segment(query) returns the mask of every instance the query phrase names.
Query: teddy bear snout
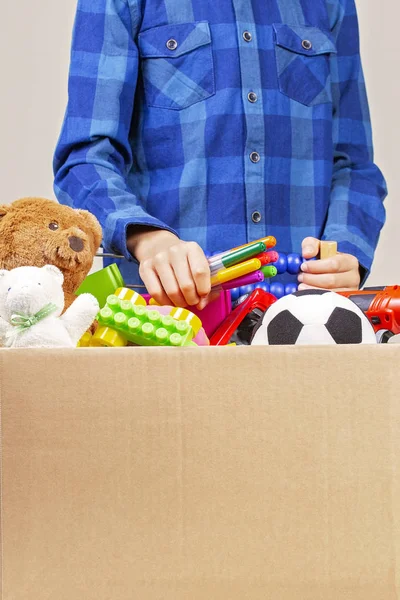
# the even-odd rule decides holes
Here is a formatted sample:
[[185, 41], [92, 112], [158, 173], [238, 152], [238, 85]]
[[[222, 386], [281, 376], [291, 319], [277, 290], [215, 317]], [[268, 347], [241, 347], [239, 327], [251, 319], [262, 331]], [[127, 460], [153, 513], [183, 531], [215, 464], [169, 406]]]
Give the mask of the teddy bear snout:
[[84, 241], [80, 238], [76, 236], [72, 236], [68, 238], [70, 248], [74, 251], [77, 252], [82, 252], [84, 248]]

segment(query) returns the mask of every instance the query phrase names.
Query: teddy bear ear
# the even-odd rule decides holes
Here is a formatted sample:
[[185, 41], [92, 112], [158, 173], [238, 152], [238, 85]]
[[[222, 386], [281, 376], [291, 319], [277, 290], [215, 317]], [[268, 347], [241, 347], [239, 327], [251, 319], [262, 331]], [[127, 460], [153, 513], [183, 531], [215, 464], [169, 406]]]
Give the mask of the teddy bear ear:
[[101, 243], [102, 239], [102, 229], [100, 224], [96, 217], [90, 212], [86, 210], [78, 209], [76, 210], [84, 220], [87, 227], [89, 227], [94, 237], [94, 241], [95, 251], [97, 251]]
[[63, 283], [64, 279], [64, 278], [63, 274], [59, 268], [53, 265], [44, 265], [46, 266], [41, 267], [42, 269], [54, 277], [61, 284]]
[[0, 205], [0, 219], [6, 215], [9, 209], [10, 208], [6, 205]]

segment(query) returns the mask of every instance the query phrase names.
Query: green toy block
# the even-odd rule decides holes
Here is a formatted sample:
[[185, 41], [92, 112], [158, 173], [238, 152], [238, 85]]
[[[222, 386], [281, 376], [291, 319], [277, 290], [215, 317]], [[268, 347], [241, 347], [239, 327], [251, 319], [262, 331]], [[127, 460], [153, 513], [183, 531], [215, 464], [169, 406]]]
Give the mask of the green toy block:
[[87, 276], [76, 292], [76, 296], [85, 293], [91, 293], [98, 301], [100, 306], [105, 306], [108, 296], [114, 293], [117, 288], [124, 287], [124, 281], [121, 273], [116, 263], [114, 263], [106, 267]]
[[[121, 300], [113, 294], [107, 298], [106, 304], [100, 311], [97, 318], [100, 327], [105, 327], [117, 332], [131, 343], [142, 346], [187, 346], [192, 345], [194, 332], [188, 321], [180, 321], [168, 315], [163, 315], [155, 310], [149, 310], [146, 306], [136, 305], [128, 300]], [[100, 330], [98, 335], [104, 335]]]

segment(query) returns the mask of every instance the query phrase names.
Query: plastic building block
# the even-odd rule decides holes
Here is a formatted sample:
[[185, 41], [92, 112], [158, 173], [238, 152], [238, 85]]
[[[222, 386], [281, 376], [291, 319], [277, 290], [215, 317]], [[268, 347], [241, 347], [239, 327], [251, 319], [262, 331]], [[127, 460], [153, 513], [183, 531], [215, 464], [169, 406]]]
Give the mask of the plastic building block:
[[[193, 342], [198, 346], [209, 346], [209, 339], [205, 332], [204, 327], [199, 319], [197, 326], [196, 326], [193, 321], [191, 325], [194, 331], [194, 333], [200, 324], [200, 328], [197, 333], [193, 339]], [[152, 309], [157, 311], [164, 315], [170, 315], [173, 307], [170, 305], [162, 305], [154, 304]], [[189, 319], [192, 320], [194, 314], [188, 311]]]
[[128, 342], [142, 346], [182, 346], [195, 345], [192, 341], [195, 335], [201, 326], [200, 320], [188, 311], [181, 309], [176, 309], [172, 311], [178, 318], [171, 315], [163, 315], [158, 311], [147, 308], [145, 299], [134, 292], [133, 299], [121, 299], [132, 291], [126, 289], [118, 290], [120, 298], [115, 294], [108, 296], [106, 304], [100, 311], [97, 318], [99, 326], [91, 340], [91, 346], [102, 346], [117, 347], [126, 346]]
[[[118, 289], [111, 295], [122, 301], [129, 301], [133, 304], [137, 305], [146, 306], [146, 302], [145, 298], [136, 292], [131, 289], [124, 287]], [[107, 303], [108, 298], [107, 296], [106, 301]]]
[[[215, 300], [200, 311], [194, 307], [190, 307], [190, 311], [200, 319], [205, 332], [208, 337], [211, 337], [216, 330], [231, 312], [232, 308], [231, 291], [223, 290]], [[144, 294], [143, 297], [147, 300], [150, 305], [157, 304], [150, 297], [149, 295]]]
[[188, 324], [192, 328], [194, 335], [193, 337], [197, 337], [196, 336], [202, 327], [202, 322], [199, 317], [192, 312], [186, 309], [177, 307], [171, 310], [170, 316], [177, 320]]
[[89, 347], [91, 342], [92, 334], [88, 331], [86, 331], [78, 342], [77, 347]]
[[336, 255], [337, 253], [337, 242], [333, 241], [321, 241], [320, 244], [320, 250], [319, 257], [320, 259], [324, 259], [329, 258]]
[[109, 295], [114, 293], [115, 289], [124, 287], [124, 281], [117, 264], [112, 264], [87, 276], [76, 292], [76, 296], [85, 293], [91, 293], [98, 301], [100, 306], [104, 306]]

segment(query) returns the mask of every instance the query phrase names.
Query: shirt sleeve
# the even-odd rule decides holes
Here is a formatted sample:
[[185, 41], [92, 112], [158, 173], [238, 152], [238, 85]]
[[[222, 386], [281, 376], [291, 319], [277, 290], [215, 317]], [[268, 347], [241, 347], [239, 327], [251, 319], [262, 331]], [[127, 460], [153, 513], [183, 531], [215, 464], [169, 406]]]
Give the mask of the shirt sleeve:
[[126, 246], [126, 231], [130, 225], [142, 225], [171, 230], [166, 224], [148, 214], [127, 184], [127, 176], [133, 165], [132, 151], [129, 141], [129, 135], [133, 114], [135, 93], [139, 68], [138, 49], [135, 40], [139, 19], [136, 2], [129, 3], [125, 0], [79, 0], [74, 24], [68, 85], [68, 103], [60, 135], [53, 158], [54, 190], [59, 202], [77, 208], [85, 208], [97, 217], [103, 229], [103, 247], [105, 251], [121, 254], [129, 260], [133, 260]]
[[336, 40], [337, 54], [332, 56], [333, 130], [334, 152], [334, 164], [330, 205], [328, 216], [323, 236], [324, 240], [337, 240], [339, 251], [352, 254], [359, 260], [362, 273], [361, 286], [369, 274], [380, 233], [385, 221], [384, 200], [387, 194], [386, 182], [379, 168], [374, 164], [372, 131], [366, 90], [360, 53], [358, 17], [354, 0], [339, 0], [337, 4], [339, 12], [333, 31]]

